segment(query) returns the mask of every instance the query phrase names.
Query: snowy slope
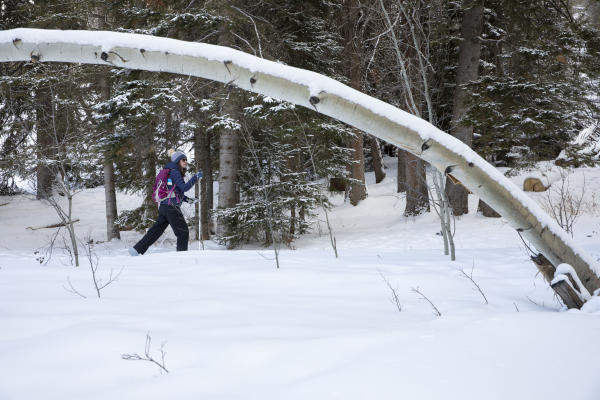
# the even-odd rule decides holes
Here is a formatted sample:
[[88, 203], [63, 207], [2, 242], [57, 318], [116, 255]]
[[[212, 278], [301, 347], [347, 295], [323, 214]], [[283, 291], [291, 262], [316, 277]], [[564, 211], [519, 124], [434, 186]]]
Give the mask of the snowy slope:
[[[356, 208], [334, 196], [337, 206], [330, 214], [341, 257], [336, 259], [323, 229], [296, 242], [296, 250], [281, 251], [281, 269], [276, 271], [271, 250], [259, 248], [227, 251], [212, 243], [205, 243], [207, 249], [175, 254], [171, 233], [146, 256], [131, 258], [125, 250], [141, 236], [128, 231], [120, 241], [95, 245], [102, 278], [123, 269], [118, 281], [104, 289], [101, 300], [95, 297], [87, 264], [76, 270], [58, 250], [48, 265], [40, 265], [33, 250], [44, 245], [52, 230], [26, 230], [57, 221], [50, 211], [34, 200], [17, 197], [0, 199], [0, 231], [0, 399], [297, 399], [569, 399], [600, 399], [598, 375], [600, 312], [562, 311], [547, 284], [536, 273], [515, 231], [500, 219], [487, 219], [473, 213], [457, 221], [457, 262], [442, 255], [438, 221], [430, 215], [407, 219], [402, 216], [405, 201], [396, 194], [393, 168], [382, 185], [369, 184], [369, 198]], [[570, 184], [579, 189], [585, 180], [587, 212], [576, 227], [575, 240], [598, 259], [599, 218], [593, 206], [600, 184], [600, 170], [588, 169], [575, 172]], [[102, 241], [104, 233], [103, 189], [99, 188], [80, 193], [75, 205], [78, 233]], [[121, 360], [122, 353], [143, 353], [146, 332], [152, 336], [150, 354], [160, 360], [160, 343], [165, 342], [167, 374], [160, 374], [158, 367], [148, 362]], [[403, 310], [398, 313], [382, 275], [396, 288]], [[464, 268], [484, 290], [488, 304], [458, 269]], [[134, 208], [140, 199], [119, 194], [119, 208]], [[410, 289], [417, 288], [435, 304], [443, 316], [435, 317], [432, 307]], [[87, 299], [66, 291], [67, 278]], [[557, 180], [556, 171], [547, 170], [548, 180]], [[525, 177], [538, 172], [512, 178], [518, 185]], [[543, 193], [531, 196], [541, 201]]]

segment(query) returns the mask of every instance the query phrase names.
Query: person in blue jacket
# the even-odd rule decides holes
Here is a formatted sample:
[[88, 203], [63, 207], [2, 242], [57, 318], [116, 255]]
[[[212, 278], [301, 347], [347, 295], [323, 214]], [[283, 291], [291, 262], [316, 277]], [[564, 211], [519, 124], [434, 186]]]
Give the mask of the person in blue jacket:
[[163, 234], [167, 226], [171, 226], [177, 239], [177, 251], [188, 251], [189, 230], [181, 209], [181, 205], [183, 201], [192, 203], [196, 200], [188, 197], [184, 193], [192, 188], [202, 176], [201, 171], [196, 174], [187, 182], [183, 181], [187, 167], [187, 157], [183, 152], [179, 151], [169, 150], [171, 162], [167, 163], [164, 168], [170, 170], [170, 172], [167, 186], [170, 191], [174, 184], [173, 196], [162, 201], [159, 206], [159, 217], [155, 223], [138, 243], [128, 250], [132, 256], [137, 256], [145, 253], [150, 246]]

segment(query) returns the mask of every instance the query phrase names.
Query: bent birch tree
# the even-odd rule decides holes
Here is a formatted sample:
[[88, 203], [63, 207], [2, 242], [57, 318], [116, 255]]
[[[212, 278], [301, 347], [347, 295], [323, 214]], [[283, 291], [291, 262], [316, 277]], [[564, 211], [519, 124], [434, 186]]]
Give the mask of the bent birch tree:
[[[552, 264], [553, 269], [563, 263], [571, 265], [583, 287], [576, 286], [576, 295], [584, 302], [600, 285], [600, 270], [593, 259], [583, 252], [559, 226], [530, 198], [492, 166], [463, 143], [423, 120], [320, 74], [276, 63], [225, 47], [143, 35], [100, 31], [64, 31], [21, 28], [0, 32], [0, 62], [58, 62], [95, 64], [141, 70], [167, 72], [210, 79], [309, 108], [353, 126], [411, 153], [430, 163], [441, 172], [454, 178], [498, 212]], [[561, 294], [572, 290], [557, 290], [553, 287], [566, 304], [572, 303]], [[569, 282], [569, 279], [558, 279], [559, 283]]]

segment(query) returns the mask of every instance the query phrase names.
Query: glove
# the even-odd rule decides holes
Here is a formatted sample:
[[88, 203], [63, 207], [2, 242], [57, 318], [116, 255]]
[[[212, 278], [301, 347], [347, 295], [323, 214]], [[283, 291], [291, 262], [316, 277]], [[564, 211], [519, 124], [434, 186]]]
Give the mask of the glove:
[[203, 176], [203, 175], [202, 171], [200, 171], [195, 175], [198, 180], [200, 180]]
[[187, 203], [192, 204], [194, 204], [198, 202], [198, 199], [194, 198], [192, 198], [186, 197], [184, 201]]

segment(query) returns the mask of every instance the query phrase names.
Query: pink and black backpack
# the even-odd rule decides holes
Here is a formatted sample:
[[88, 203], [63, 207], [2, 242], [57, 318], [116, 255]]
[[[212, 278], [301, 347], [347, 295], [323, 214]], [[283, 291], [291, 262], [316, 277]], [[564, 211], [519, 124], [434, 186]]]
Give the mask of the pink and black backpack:
[[174, 184], [170, 190], [167, 184], [171, 170], [167, 168], [163, 168], [158, 174], [155, 180], [152, 191], [152, 195], [153, 201], [159, 204], [163, 201], [175, 197], [176, 199], [176, 192], [174, 195], [175, 186]]

